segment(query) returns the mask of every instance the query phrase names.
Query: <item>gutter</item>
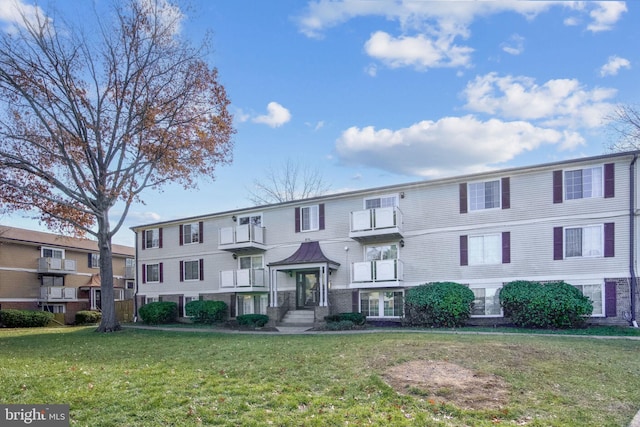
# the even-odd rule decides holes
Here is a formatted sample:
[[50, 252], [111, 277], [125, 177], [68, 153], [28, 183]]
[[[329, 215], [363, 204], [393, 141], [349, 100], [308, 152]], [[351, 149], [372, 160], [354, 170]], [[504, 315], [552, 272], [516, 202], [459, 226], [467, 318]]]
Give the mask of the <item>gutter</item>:
[[635, 272], [635, 164], [638, 158], [638, 153], [635, 153], [629, 168], [630, 190], [630, 199], [629, 214], [630, 224], [629, 228], [630, 234], [629, 261], [630, 281], [630, 312], [631, 310], [630, 322], [632, 326], [637, 328], [638, 326], [636, 319], [636, 304], [637, 282], [637, 278]]

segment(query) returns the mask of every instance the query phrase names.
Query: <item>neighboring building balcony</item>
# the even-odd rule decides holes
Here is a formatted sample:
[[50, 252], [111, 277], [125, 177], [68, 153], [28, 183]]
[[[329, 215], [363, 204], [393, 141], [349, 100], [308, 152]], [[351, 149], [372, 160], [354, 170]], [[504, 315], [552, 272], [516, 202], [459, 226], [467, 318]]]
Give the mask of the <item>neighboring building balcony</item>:
[[219, 244], [218, 249], [233, 252], [248, 252], [256, 250], [266, 251], [265, 240], [265, 228], [250, 224], [245, 224], [232, 227], [227, 227], [219, 229]]
[[71, 287], [57, 286], [46, 286], [40, 288], [40, 299], [44, 301], [50, 302], [55, 301], [61, 301], [76, 300], [76, 288]]
[[124, 279], [135, 279], [135, 266], [126, 266], [125, 268], [125, 272]]
[[368, 287], [377, 287], [400, 286], [403, 279], [403, 264], [401, 260], [397, 259], [381, 260], [359, 262], [354, 262], [351, 269], [352, 287], [357, 287], [361, 286]]
[[259, 269], [251, 269], [229, 270], [220, 272], [220, 289], [236, 292], [252, 292], [259, 291], [263, 292], [268, 290], [268, 286], [267, 282], [265, 269], [261, 268]]
[[76, 261], [71, 259], [51, 258], [38, 258], [38, 273], [45, 274], [68, 274], [76, 272]]
[[402, 213], [398, 207], [383, 207], [351, 212], [349, 237], [360, 242], [371, 242], [396, 239], [402, 238]]

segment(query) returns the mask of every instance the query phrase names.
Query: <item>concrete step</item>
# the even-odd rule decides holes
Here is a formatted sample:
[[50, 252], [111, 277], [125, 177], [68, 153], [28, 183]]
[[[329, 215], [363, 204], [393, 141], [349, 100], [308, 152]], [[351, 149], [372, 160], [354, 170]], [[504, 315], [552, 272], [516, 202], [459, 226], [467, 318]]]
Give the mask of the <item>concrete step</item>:
[[280, 323], [284, 325], [312, 325], [314, 322], [314, 312], [310, 310], [289, 310], [285, 315], [285, 316]]

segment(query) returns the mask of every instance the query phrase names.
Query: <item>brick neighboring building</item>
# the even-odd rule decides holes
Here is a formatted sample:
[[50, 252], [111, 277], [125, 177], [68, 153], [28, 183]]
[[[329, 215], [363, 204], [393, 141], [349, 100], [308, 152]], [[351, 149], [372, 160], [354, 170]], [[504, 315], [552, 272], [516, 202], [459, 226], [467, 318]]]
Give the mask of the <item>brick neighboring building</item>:
[[[15, 309], [44, 310], [53, 312], [58, 320], [70, 325], [74, 322], [76, 312], [83, 310], [99, 310], [101, 305], [100, 296], [99, 256], [97, 242], [92, 240], [76, 238], [0, 225], [0, 309]], [[120, 245], [112, 245], [114, 280], [116, 300], [133, 299], [135, 283], [135, 273], [134, 248]]]

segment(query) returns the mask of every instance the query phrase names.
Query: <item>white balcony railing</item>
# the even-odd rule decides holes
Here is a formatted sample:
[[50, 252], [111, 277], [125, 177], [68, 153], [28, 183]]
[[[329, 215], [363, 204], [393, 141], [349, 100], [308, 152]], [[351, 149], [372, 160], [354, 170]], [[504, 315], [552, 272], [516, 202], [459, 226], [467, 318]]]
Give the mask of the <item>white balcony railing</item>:
[[398, 207], [383, 207], [351, 212], [350, 229], [352, 233], [358, 232], [379, 231], [389, 230], [390, 231], [397, 232], [401, 231], [402, 217], [402, 213]]
[[262, 268], [258, 269], [250, 269], [232, 270], [220, 271], [220, 287], [225, 289], [250, 290], [254, 288], [258, 288], [262, 290], [266, 288], [266, 278], [265, 269]]
[[69, 259], [53, 258], [45, 257], [38, 259], [38, 272], [41, 273], [63, 273], [63, 274], [76, 272], [76, 261]]
[[46, 287], [41, 287], [40, 296], [41, 299], [47, 301], [52, 301], [75, 300], [76, 298], [76, 288], [71, 287], [55, 286], [48, 286]]
[[232, 245], [251, 245], [253, 244], [264, 245], [265, 241], [265, 231], [264, 227], [261, 227], [250, 224], [245, 224], [232, 227], [227, 227], [219, 229], [219, 245], [222, 247]]
[[403, 280], [403, 264], [401, 260], [395, 259], [390, 260], [380, 260], [360, 262], [356, 262], [352, 264], [352, 282], [397, 282]]

